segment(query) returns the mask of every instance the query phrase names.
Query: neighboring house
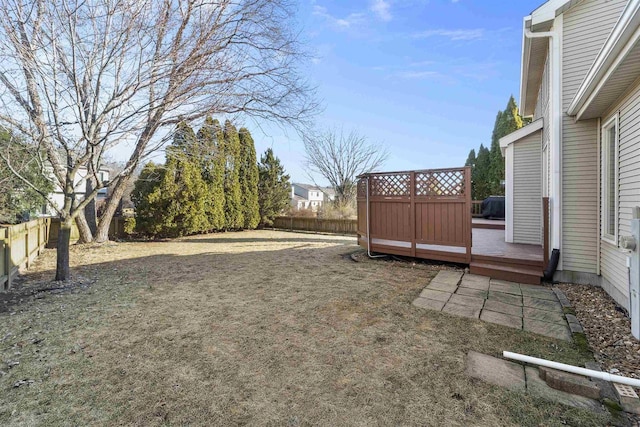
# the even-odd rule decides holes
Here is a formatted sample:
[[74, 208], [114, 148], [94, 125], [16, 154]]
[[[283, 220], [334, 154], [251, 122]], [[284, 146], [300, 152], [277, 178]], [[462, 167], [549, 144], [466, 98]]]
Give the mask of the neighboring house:
[[[76, 198], [80, 200], [83, 199], [86, 191], [86, 182], [87, 170], [85, 167], [81, 167], [78, 171], [74, 180], [74, 183]], [[48, 198], [59, 207], [62, 207], [64, 203], [64, 194], [58, 184]], [[99, 180], [102, 182], [109, 182], [109, 170], [105, 169], [100, 169], [98, 173]], [[96, 199], [97, 202], [105, 200], [107, 196], [107, 189], [106, 187], [99, 190]], [[56, 213], [52, 206], [46, 206], [45, 213], [48, 214], [55, 215]]]
[[333, 189], [326, 188], [305, 184], [293, 183], [291, 186], [291, 205], [296, 209], [310, 209], [314, 211], [318, 210], [323, 204], [334, 199], [334, 193]]
[[629, 308], [629, 271], [627, 267], [628, 252], [620, 248], [620, 236], [629, 235], [633, 207], [640, 204], [640, 0], [549, 0], [524, 19], [520, 106], [521, 114], [532, 118], [532, 123], [501, 139], [500, 144], [506, 159], [506, 241], [517, 243], [542, 244], [542, 197], [549, 197], [549, 247], [560, 249], [560, 259], [555, 280], [600, 285], [622, 306]]

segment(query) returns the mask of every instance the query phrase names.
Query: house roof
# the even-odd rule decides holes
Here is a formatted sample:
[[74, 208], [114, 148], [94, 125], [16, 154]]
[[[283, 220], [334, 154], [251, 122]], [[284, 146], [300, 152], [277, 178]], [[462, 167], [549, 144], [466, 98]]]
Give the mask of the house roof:
[[639, 77], [638, 72], [640, 68], [640, 0], [630, 0], [624, 10], [622, 14], [588, 72], [571, 103], [567, 112], [578, 120], [600, 117]]
[[547, 38], [532, 38], [525, 36], [529, 32], [537, 33], [550, 31], [555, 18], [580, 3], [583, 0], [549, 0], [541, 5], [523, 20], [522, 65], [521, 73], [520, 106], [521, 115], [530, 116], [534, 114], [537, 97], [542, 80], [549, 42]]
[[511, 144], [520, 140], [525, 137], [530, 135], [537, 131], [540, 131], [543, 127], [544, 122], [542, 118], [541, 118], [499, 139], [499, 142], [502, 153], [504, 155], [506, 148]]
[[309, 184], [294, 183], [291, 185], [297, 186], [304, 189], [309, 190], [317, 191], [321, 191], [322, 189], [319, 187]]

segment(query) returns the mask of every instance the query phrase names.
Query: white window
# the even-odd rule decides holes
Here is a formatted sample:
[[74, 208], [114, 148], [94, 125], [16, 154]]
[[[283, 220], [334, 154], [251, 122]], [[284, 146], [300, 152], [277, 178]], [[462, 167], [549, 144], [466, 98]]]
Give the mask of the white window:
[[602, 235], [603, 239], [615, 245], [618, 243], [618, 168], [618, 136], [619, 132], [618, 117], [617, 115], [605, 123], [602, 128], [602, 164], [601, 168], [602, 174]]

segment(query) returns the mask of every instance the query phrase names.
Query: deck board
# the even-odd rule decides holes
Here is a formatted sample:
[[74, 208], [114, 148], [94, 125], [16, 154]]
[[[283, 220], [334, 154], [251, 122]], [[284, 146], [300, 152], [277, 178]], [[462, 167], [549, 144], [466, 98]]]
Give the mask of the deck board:
[[504, 238], [505, 234], [504, 230], [499, 230], [479, 228], [472, 228], [473, 241], [472, 248], [472, 256], [489, 256], [499, 258], [520, 259], [530, 261], [543, 261], [543, 250], [542, 246], [536, 245], [524, 244], [506, 243]]

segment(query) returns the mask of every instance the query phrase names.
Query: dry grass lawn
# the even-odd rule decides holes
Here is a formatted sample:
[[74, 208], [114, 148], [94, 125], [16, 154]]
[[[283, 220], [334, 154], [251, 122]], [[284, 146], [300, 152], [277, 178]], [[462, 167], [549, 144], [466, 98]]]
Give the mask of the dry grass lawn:
[[[588, 356], [572, 345], [508, 328], [417, 309], [410, 304], [436, 272], [434, 268], [382, 261], [354, 262], [343, 255], [358, 250], [354, 238], [268, 231], [256, 231], [200, 236], [162, 242], [115, 243], [72, 248], [73, 277], [89, 286], [63, 292], [42, 292], [0, 314], [0, 347], [5, 375], [0, 374], [0, 425], [491, 425], [603, 425], [606, 417], [552, 404], [469, 379], [464, 372], [464, 356], [469, 349], [496, 355], [510, 350], [572, 363], [582, 363]], [[53, 275], [54, 251], [46, 251], [28, 274], [26, 286], [36, 286]], [[34, 382], [14, 387], [20, 379]]]

